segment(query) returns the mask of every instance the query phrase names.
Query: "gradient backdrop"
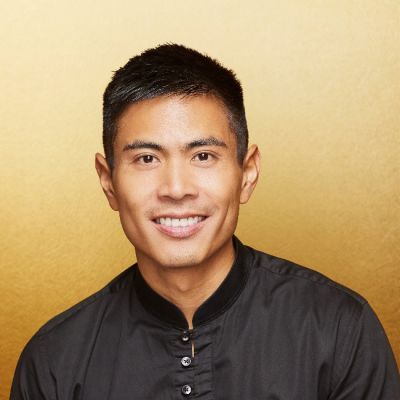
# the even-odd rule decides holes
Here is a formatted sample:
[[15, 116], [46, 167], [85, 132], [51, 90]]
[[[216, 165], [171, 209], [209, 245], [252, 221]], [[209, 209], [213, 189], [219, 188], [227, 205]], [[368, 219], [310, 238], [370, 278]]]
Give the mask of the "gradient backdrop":
[[2, 2], [0, 9], [1, 126], [0, 267], [0, 397], [6, 399], [17, 359], [24, 345], [37, 329], [50, 318], [100, 288], [134, 261], [133, 249], [123, 234], [117, 214], [111, 211], [100, 188], [94, 166], [94, 152], [101, 150], [101, 96], [112, 72], [134, 55], [149, 47], [169, 41], [185, 44], [215, 57], [236, 71], [243, 84], [252, 143], [259, 143], [263, 157], [262, 177], [252, 201], [243, 208], [237, 234], [243, 241], [265, 251], [311, 267], [356, 290], [367, 298], [380, 317], [399, 361], [400, 357], [399, 201], [400, 105], [399, 1], [316, 1], [174, 1], [24, 1]]

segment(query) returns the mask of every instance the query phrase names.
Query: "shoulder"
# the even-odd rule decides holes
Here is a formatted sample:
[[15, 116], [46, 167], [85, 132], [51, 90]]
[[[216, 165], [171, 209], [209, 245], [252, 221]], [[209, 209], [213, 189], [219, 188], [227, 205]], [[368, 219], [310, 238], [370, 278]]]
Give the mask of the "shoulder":
[[78, 326], [82, 329], [85, 323], [93, 323], [93, 319], [97, 319], [99, 314], [104, 313], [106, 309], [117, 306], [123, 296], [128, 292], [132, 284], [135, 266], [131, 266], [117, 276], [101, 289], [73, 306], [52, 318], [39, 329], [35, 336], [39, 338], [59, 329]]
[[[367, 387], [369, 378], [375, 379], [378, 387], [382, 384], [381, 378], [386, 381], [387, 391], [391, 393], [392, 389], [398, 386], [398, 375], [393, 355], [382, 325], [366, 299], [356, 292], [311, 269], [290, 261], [258, 251], [246, 246], [252, 257], [249, 282], [253, 300], [256, 296], [263, 311], [271, 326], [280, 328], [280, 335], [289, 338], [288, 342], [305, 349], [312, 339], [313, 358], [320, 353], [331, 369], [331, 390], [340, 393], [356, 381], [360, 382], [360, 389]], [[380, 370], [378, 374], [372, 372]]]
[[42, 326], [24, 347], [17, 364], [12, 386], [11, 398], [20, 399], [25, 398], [25, 393], [30, 393], [33, 398], [43, 398], [43, 392], [46, 398], [56, 398], [53, 378], [66, 364], [73, 366], [72, 370], [76, 370], [83, 359], [89, 356], [93, 345], [103, 325], [121, 319], [121, 313], [126, 305], [134, 275], [134, 268], [130, 267], [115, 278], [100, 290], [67, 310], [56, 316]]
[[302, 349], [306, 349], [311, 337], [313, 358], [319, 353], [330, 367], [330, 398], [343, 398], [349, 396], [355, 399], [379, 398], [392, 399], [399, 393], [400, 383], [395, 359], [384, 330], [377, 316], [365, 298], [351, 289], [334, 281], [318, 272], [293, 262], [246, 247], [251, 255], [250, 281], [253, 295], [261, 298], [268, 316], [272, 315], [274, 325], [281, 326], [280, 334], [290, 338], [289, 343], [297, 343]]
[[251, 273], [254, 281], [260, 284], [266, 295], [273, 296], [280, 299], [281, 304], [293, 304], [294, 309], [300, 311], [306, 311], [311, 309], [326, 314], [330, 312], [338, 316], [337, 310], [347, 313], [352, 320], [360, 318], [364, 307], [368, 303], [365, 298], [353, 290], [308, 267], [303, 266], [291, 261], [262, 252], [246, 246], [248, 250], [252, 255], [252, 261]]

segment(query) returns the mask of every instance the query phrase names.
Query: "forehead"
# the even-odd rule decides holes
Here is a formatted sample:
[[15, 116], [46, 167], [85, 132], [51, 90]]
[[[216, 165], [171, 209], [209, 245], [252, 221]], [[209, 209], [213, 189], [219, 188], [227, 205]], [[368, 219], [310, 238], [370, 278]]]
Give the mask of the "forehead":
[[118, 121], [117, 135], [114, 144], [116, 151], [120, 150], [127, 144], [133, 140], [151, 140], [166, 146], [180, 145], [190, 141], [212, 136], [224, 142], [230, 147], [235, 148], [235, 137], [230, 127], [228, 114], [223, 103], [211, 95], [199, 95], [195, 96], [162, 96], [138, 102], [128, 106]]

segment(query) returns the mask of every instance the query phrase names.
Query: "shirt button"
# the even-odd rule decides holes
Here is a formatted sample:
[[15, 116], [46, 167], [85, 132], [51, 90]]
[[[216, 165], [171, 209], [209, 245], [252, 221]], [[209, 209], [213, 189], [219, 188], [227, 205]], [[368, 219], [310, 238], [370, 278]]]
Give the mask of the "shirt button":
[[192, 390], [191, 386], [189, 385], [185, 385], [183, 386], [182, 386], [181, 390], [183, 395], [188, 396], [191, 394]]
[[181, 359], [181, 363], [183, 367], [187, 367], [191, 365], [192, 359], [189, 357], [186, 356]]
[[184, 331], [181, 337], [182, 342], [186, 343], [190, 340], [190, 336], [189, 332], [185, 331]]

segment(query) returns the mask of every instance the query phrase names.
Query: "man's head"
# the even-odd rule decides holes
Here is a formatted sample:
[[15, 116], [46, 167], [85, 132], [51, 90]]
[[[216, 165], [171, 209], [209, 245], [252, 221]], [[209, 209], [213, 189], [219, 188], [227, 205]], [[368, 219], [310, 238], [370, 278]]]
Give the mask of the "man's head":
[[177, 45], [166, 45], [147, 51], [140, 56], [130, 60], [127, 65], [117, 72], [106, 90], [104, 97], [104, 129], [106, 158], [96, 153], [96, 167], [104, 191], [112, 208], [119, 212], [122, 226], [128, 238], [135, 248], [139, 265], [149, 265], [156, 269], [228, 263], [232, 255], [232, 238], [238, 219], [239, 205], [248, 201], [257, 181], [259, 169], [259, 156], [257, 146], [252, 146], [247, 150], [247, 130], [241, 88], [233, 73], [209, 58], [196, 52]]
[[162, 96], [192, 96], [208, 94], [221, 101], [224, 106], [232, 131], [236, 137], [238, 161], [242, 163], [247, 150], [248, 142], [248, 133], [241, 85], [232, 71], [225, 68], [215, 60], [194, 50], [175, 44], [166, 44], [148, 50], [137, 56], [130, 59], [126, 65], [118, 70], [105, 90], [103, 101], [103, 142], [106, 158], [111, 169], [114, 167], [114, 153], [113, 144], [118, 131], [118, 120], [129, 105], [144, 100]]

